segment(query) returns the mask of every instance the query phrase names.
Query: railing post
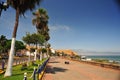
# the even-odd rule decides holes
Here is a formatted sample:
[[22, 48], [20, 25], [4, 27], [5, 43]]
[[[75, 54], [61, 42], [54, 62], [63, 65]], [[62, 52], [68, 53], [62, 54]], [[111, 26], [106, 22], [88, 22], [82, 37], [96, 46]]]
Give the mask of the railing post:
[[22, 80], [27, 80], [27, 73], [25, 71], [24, 75], [24, 79]]
[[36, 80], [36, 73], [37, 69], [34, 67], [33, 79], [34, 80]]

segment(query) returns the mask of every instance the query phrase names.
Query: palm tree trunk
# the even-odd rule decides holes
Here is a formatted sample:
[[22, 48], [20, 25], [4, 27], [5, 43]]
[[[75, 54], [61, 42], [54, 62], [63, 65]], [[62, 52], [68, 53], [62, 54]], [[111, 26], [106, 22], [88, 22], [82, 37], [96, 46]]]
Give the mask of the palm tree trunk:
[[34, 54], [34, 61], [36, 61], [37, 51], [37, 41], [35, 45], [36, 45], [36, 48]]
[[49, 57], [49, 53], [48, 49], [49, 49], [47, 42], [48, 43], [46, 40], [46, 46], [47, 44], [46, 48], [47, 52], [46, 53], [47, 59]]
[[43, 54], [41, 50], [40, 56], [40, 60], [41, 62], [43, 58], [42, 54]]
[[38, 60], [36, 59], [37, 57], [37, 48], [34, 53], [34, 61]]
[[9, 56], [7, 68], [5, 73], [4, 77], [9, 76], [13, 75], [12, 74], [12, 68], [14, 55], [15, 49], [15, 44], [17, 31], [19, 20], [19, 8], [17, 8], [16, 12], [16, 16], [14, 28], [13, 32], [12, 39], [11, 47]]
[[49, 55], [49, 48], [47, 48], [47, 53], [46, 54], [48, 59]]

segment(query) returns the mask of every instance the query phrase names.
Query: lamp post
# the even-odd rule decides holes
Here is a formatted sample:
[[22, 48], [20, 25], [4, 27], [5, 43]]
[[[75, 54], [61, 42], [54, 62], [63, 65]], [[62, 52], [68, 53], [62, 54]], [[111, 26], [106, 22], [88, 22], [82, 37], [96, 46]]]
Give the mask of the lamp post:
[[6, 10], [9, 6], [6, 2], [0, 2], [0, 17], [3, 9], [5, 12]]

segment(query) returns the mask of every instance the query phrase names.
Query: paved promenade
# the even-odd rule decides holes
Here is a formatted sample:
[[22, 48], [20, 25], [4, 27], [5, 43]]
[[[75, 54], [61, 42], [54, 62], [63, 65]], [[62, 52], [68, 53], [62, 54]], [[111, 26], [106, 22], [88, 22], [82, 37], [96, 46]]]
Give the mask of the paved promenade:
[[[120, 80], [120, 70], [116, 70], [104, 68], [101, 67], [88, 64], [80, 63], [81, 62], [71, 61], [67, 60], [56, 57], [57, 58], [53, 57], [52, 57], [49, 62], [47, 66], [46, 72], [45, 73], [43, 77], [43, 80]], [[64, 64], [64, 61], [68, 61], [71, 63], [69, 64]]]

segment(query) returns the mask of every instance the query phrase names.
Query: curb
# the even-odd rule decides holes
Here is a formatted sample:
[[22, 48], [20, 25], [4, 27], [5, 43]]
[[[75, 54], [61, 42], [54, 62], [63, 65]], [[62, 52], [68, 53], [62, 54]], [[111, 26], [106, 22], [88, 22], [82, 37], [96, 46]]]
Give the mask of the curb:
[[46, 65], [44, 69], [38, 76], [39, 80], [42, 80], [44, 73], [46, 69]]
[[38, 74], [38, 80], [42, 80], [44, 73], [46, 69], [47, 64], [49, 60], [49, 58], [46, 64], [41, 72], [41, 73]]

